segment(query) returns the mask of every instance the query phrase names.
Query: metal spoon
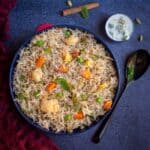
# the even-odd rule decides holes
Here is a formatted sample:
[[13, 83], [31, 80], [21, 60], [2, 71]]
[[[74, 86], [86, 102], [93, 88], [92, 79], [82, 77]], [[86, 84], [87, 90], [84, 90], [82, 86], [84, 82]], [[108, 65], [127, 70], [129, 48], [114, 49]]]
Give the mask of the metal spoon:
[[112, 115], [116, 107], [119, 100], [127, 86], [130, 82], [136, 80], [142, 76], [148, 68], [150, 63], [150, 56], [148, 52], [144, 50], [138, 50], [130, 55], [127, 60], [125, 68], [125, 84], [117, 99], [113, 105], [110, 111], [106, 113], [106, 116], [104, 116], [103, 120], [99, 127], [92, 138], [92, 141], [95, 143], [99, 143], [100, 139], [101, 141], [102, 135], [103, 135], [105, 130], [109, 124], [112, 117]]

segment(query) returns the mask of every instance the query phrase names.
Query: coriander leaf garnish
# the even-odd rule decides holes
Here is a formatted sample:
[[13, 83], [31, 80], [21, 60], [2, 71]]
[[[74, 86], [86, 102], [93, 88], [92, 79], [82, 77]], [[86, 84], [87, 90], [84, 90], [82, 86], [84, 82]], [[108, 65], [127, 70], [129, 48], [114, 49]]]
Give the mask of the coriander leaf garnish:
[[133, 80], [134, 76], [134, 67], [132, 66], [128, 66], [127, 69], [127, 80], [129, 81]]
[[89, 12], [87, 6], [83, 6], [81, 9], [81, 10], [80, 14], [83, 19], [84, 19], [88, 18], [89, 14]]
[[66, 79], [64, 78], [58, 78], [54, 81], [56, 81], [56, 83], [60, 84], [63, 89], [67, 91], [71, 90], [70, 89], [69, 85]]

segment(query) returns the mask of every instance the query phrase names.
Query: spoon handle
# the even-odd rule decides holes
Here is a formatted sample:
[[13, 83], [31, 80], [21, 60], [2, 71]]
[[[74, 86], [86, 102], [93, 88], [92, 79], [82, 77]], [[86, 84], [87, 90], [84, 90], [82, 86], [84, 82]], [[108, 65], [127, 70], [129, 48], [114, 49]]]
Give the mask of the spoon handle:
[[92, 136], [92, 141], [95, 143], [99, 143], [106, 129], [109, 124], [112, 117], [114, 111], [117, 105], [117, 104], [121, 97], [127, 86], [127, 81], [126, 81], [118, 97], [116, 101], [113, 105], [112, 109], [107, 113], [106, 114], [103, 119], [102, 122], [96, 131], [93, 137]]

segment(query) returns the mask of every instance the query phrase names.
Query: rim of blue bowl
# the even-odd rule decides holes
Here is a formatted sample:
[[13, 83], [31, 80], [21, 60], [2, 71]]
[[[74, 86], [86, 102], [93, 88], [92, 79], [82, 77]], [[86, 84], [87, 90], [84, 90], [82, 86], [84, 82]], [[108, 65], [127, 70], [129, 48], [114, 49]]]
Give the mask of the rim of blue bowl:
[[113, 99], [113, 104], [114, 104], [116, 99], [117, 99], [119, 93], [120, 85], [120, 80], [119, 67], [116, 60], [114, 56], [110, 50], [104, 42], [94, 33], [80, 26], [72, 25], [63, 24], [65, 25], [53, 25], [52, 27], [48, 28], [45, 29], [37, 33], [36, 33], [23, 43], [17, 51], [14, 56], [12, 62], [10, 66], [9, 77], [9, 89], [12, 100], [17, 110], [24, 119], [30, 124], [40, 130], [47, 134], [62, 135], [73, 135], [77, 134], [82, 133], [92, 128], [101, 121], [102, 121], [108, 112], [106, 112], [103, 116], [99, 116], [91, 125], [84, 128], [85, 129], [79, 129], [81, 128], [74, 129], [72, 133], [62, 131], [57, 133], [50, 128], [49, 129], [49, 130], [44, 128], [41, 126], [35, 121], [30, 117], [23, 112], [21, 108], [21, 107], [18, 102], [14, 100], [16, 96], [14, 91], [13, 88], [13, 83], [14, 71], [16, 67], [17, 63], [17, 61], [20, 57], [20, 53], [24, 47], [28, 47], [27, 46], [34, 37], [39, 34], [48, 30], [50, 30], [54, 28], [64, 27], [74, 29], [78, 29], [84, 32], [86, 32], [93, 35], [95, 40], [99, 43], [103, 44], [106, 50], [110, 55], [113, 59], [114, 61], [114, 65], [116, 69], [118, 80], [118, 84], [116, 89], [114, 98]]

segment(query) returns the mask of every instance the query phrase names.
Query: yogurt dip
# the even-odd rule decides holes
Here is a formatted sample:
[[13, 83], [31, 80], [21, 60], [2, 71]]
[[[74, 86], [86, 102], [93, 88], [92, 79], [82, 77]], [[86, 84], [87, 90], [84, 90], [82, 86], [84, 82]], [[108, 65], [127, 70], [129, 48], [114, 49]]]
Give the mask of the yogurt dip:
[[105, 25], [106, 35], [107, 33], [108, 37], [115, 41], [124, 41], [129, 40], [132, 34], [133, 30], [133, 23], [131, 19], [127, 16], [123, 14], [114, 14], [116, 15], [111, 15], [113, 16], [109, 17]]

